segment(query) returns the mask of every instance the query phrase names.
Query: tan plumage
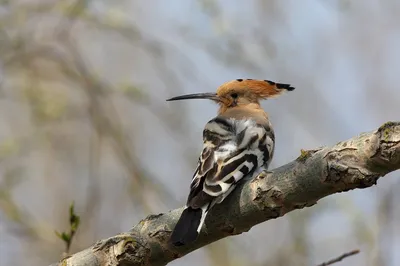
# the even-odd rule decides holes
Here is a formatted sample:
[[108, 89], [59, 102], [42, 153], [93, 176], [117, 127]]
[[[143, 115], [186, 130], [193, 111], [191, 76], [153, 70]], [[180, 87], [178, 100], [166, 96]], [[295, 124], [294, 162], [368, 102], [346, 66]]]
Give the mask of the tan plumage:
[[259, 123], [266, 123], [268, 119], [268, 114], [261, 108], [260, 104], [256, 103], [250, 103], [248, 104], [235, 106], [235, 107], [225, 107], [220, 108], [219, 116], [226, 118], [231, 118], [238, 119], [238, 120], [250, 118], [254, 119]]
[[215, 93], [202, 93], [180, 96], [169, 99], [168, 101], [188, 99], [209, 99], [218, 103], [220, 107], [218, 112], [218, 116], [208, 122], [203, 132], [203, 149], [191, 183], [189, 196], [184, 210], [171, 235], [171, 242], [175, 245], [184, 245], [195, 241], [207, 214], [214, 205], [223, 201], [236, 186], [239, 181], [246, 176], [252, 176], [263, 168], [267, 168], [272, 158], [274, 151], [275, 136], [267, 114], [260, 106], [260, 100], [280, 95], [283, 91], [290, 91], [295, 89], [288, 84], [275, 83], [267, 80], [239, 79], [222, 84]]

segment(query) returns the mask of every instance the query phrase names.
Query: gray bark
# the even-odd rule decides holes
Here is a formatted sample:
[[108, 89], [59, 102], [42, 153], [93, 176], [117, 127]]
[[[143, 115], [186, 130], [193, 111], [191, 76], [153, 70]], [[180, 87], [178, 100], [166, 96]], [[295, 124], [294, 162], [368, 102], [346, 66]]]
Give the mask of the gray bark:
[[151, 215], [141, 221], [128, 232], [99, 241], [94, 245], [53, 265], [86, 265], [90, 266], [105, 265], [164, 265], [197, 249], [222, 238], [247, 232], [255, 225], [266, 221], [280, 217], [293, 210], [313, 206], [319, 199], [335, 193], [347, 191], [358, 188], [366, 188], [376, 184], [377, 180], [388, 173], [400, 169], [400, 122], [388, 122], [373, 132], [363, 133], [351, 139], [339, 143], [332, 147], [325, 147], [307, 151], [302, 151], [299, 157], [292, 162], [268, 172], [263, 172], [253, 180], [246, 180], [222, 203], [215, 206], [207, 218], [202, 231], [197, 241], [192, 245], [177, 248], [168, 243], [170, 234], [183, 208], [156, 215]]

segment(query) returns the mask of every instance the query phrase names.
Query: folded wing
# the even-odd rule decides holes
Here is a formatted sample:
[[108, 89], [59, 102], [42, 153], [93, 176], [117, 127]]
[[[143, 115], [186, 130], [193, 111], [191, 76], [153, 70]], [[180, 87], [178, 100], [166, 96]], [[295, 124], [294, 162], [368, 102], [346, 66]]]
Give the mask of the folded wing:
[[257, 124], [254, 120], [237, 120], [218, 117], [208, 122], [203, 132], [203, 149], [198, 162], [190, 187], [190, 193], [188, 197], [186, 207], [177, 224], [171, 237], [172, 240], [175, 245], [182, 245], [194, 241], [199, 233], [208, 212], [214, 204], [222, 202], [236, 186], [242, 178], [252, 174], [262, 166], [268, 165], [273, 152], [273, 133], [269, 126]]

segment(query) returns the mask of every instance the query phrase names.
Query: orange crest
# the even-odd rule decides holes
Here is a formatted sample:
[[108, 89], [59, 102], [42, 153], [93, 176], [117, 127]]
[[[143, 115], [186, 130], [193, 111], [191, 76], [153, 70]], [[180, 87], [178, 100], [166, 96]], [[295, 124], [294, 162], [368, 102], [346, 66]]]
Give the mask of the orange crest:
[[259, 98], [263, 99], [272, 97], [277, 96], [286, 91], [291, 91], [295, 89], [288, 84], [276, 83], [272, 81], [268, 80], [239, 79], [235, 79], [237, 80], [230, 81], [223, 84], [217, 89], [217, 95], [221, 97], [230, 94], [234, 93], [238, 93], [244, 95], [250, 92]]

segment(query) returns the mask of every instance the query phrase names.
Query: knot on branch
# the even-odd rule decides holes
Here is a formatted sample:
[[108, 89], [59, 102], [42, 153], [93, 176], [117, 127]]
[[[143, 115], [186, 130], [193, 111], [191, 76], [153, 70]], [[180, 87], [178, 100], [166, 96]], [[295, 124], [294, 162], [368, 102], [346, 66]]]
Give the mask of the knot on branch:
[[375, 165], [386, 168], [388, 173], [389, 172], [399, 168], [398, 167], [400, 164], [400, 134], [395, 133], [400, 131], [400, 122], [387, 122], [377, 129], [375, 134], [379, 140], [379, 145], [377, 145], [376, 151], [371, 157], [373, 160]]
[[261, 210], [268, 211], [269, 215], [268, 214], [269, 218], [273, 219], [282, 216], [281, 212], [283, 199], [283, 193], [276, 187], [270, 187], [266, 188], [266, 189], [260, 186], [259, 186], [254, 190], [255, 194], [253, 198], [253, 201]]
[[98, 252], [100, 254], [106, 254], [105, 258], [110, 264], [115, 261], [118, 262], [118, 265], [144, 265], [148, 264], [148, 259], [150, 256], [150, 246], [142, 236], [133, 232], [128, 233], [124, 233], [98, 242], [92, 248], [94, 252]]

